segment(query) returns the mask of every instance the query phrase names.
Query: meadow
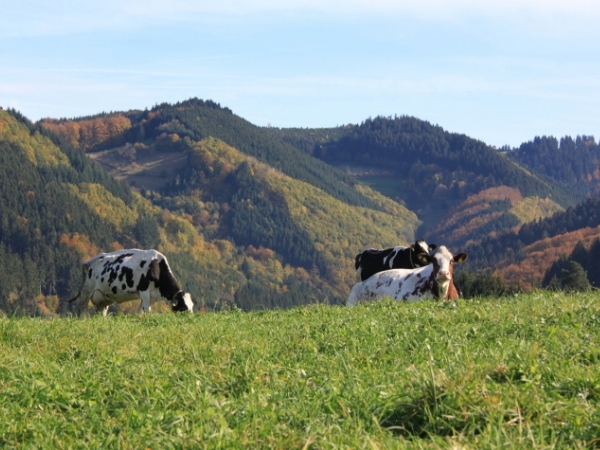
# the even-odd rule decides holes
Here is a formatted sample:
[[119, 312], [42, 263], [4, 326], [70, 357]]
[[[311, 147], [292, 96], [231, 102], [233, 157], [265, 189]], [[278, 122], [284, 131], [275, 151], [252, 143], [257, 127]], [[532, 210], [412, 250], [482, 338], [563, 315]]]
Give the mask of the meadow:
[[458, 301], [455, 305], [436, 302], [405, 304], [386, 301], [348, 309], [338, 306], [314, 305], [292, 309], [244, 313], [238, 310], [216, 313], [123, 315], [49, 319], [18, 317], [0, 317], [0, 447], [5, 448], [395, 448], [584, 448], [600, 446], [600, 293], [569, 294], [540, 291], [525, 295]]

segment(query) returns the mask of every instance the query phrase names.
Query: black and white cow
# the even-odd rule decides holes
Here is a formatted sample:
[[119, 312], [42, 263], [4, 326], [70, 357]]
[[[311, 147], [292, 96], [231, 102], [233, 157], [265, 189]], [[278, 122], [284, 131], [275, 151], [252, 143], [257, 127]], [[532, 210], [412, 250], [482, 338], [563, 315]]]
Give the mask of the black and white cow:
[[398, 301], [419, 301], [429, 298], [440, 300], [455, 300], [459, 298], [459, 294], [453, 282], [454, 264], [461, 263], [467, 259], [467, 253], [461, 253], [455, 256], [444, 246], [440, 246], [437, 250], [430, 255], [423, 252], [416, 257], [423, 262], [423, 266], [415, 269], [393, 269], [380, 272], [364, 281], [356, 283], [351, 290], [346, 303], [348, 307], [356, 306], [361, 301], [375, 301], [385, 298], [391, 298]]
[[357, 276], [362, 282], [376, 273], [386, 270], [393, 269], [411, 269], [421, 267], [426, 264], [418, 259], [417, 255], [421, 253], [428, 254], [437, 247], [435, 244], [429, 245], [423, 240], [418, 240], [410, 247], [399, 246], [394, 248], [380, 249], [370, 248], [357, 255], [355, 259], [355, 268], [357, 271]]
[[141, 306], [144, 311], [150, 311], [150, 300], [164, 300], [170, 302], [173, 311], [193, 311], [194, 306], [190, 294], [183, 292], [174, 277], [165, 256], [156, 250], [147, 250], [131, 249], [100, 254], [82, 263], [83, 279], [83, 284], [77, 296], [68, 301], [71, 303], [78, 299], [77, 311], [78, 315], [85, 311], [90, 299], [98, 311], [102, 310], [105, 317], [110, 305], [116, 303], [121, 303], [137, 299], [142, 299]]

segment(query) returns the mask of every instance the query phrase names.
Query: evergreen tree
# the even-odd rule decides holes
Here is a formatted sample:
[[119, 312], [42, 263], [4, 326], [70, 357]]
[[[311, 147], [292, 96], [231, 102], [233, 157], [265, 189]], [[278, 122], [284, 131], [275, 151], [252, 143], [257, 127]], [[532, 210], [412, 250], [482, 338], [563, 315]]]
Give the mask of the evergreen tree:
[[564, 276], [562, 280], [562, 285], [565, 290], [572, 291], [585, 291], [590, 289], [590, 284], [587, 277], [587, 273], [579, 263], [575, 261], [570, 261], [568, 268], [563, 270]]

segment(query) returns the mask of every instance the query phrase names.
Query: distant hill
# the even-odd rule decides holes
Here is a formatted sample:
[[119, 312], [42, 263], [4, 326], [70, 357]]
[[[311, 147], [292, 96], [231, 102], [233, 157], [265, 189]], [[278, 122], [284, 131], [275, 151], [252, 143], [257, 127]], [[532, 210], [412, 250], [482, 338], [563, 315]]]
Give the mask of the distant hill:
[[508, 156], [535, 173], [542, 174], [568, 188], [574, 198], [582, 200], [590, 196], [600, 196], [600, 147], [595, 141], [593, 136], [584, 136], [573, 138], [566, 136], [559, 140], [550, 136], [537, 137], [531, 141], [522, 144], [512, 151], [505, 152]]
[[353, 257], [364, 248], [407, 245], [417, 238], [469, 253], [466, 270], [492, 269], [510, 282], [536, 286], [558, 255], [569, 254], [579, 239], [590, 246], [600, 225], [597, 200], [585, 200], [598, 194], [599, 149], [592, 137], [564, 138], [538, 138], [515, 149], [499, 149], [412, 117], [378, 117], [359, 124], [323, 129], [257, 127], [216, 102], [192, 99], [174, 104], [161, 104], [145, 111], [135, 110], [71, 119], [47, 119], [34, 124], [15, 111], [0, 111], [0, 253], [11, 267], [0, 275], [0, 309], [8, 313], [17, 310], [31, 314], [69, 312], [65, 301], [79, 288], [79, 261], [98, 252], [127, 247], [155, 247], [166, 254], [178, 279], [206, 308], [221, 308], [234, 304], [243, 309], [285, 307], [312, 302], [342, 303], [354, 281]]
[[555, 262], [563, 256], [569, 255], [580, 241], [588, 246], [596, 239], [600, 237], [600, 200], [592, 198], [574, 207], [570, 207], [549, 217], [525, 224], [517, 230], [483, 238], [479, 243], [466, 246], [465, 250], [470, 255], [464, 267], [472, 270], [493, 269], [507, 281], [520, 284], [524, 287], [541, 286], [546, 273]]
[[548, 174], [536, 172], [522, 165], [505, 153], [467, 136], [449, 132], [412, 116], [367, 118], [363, 123], [331, 129], [268, 129], [270, 133], [335, 166], [344, 169], [356, 179], [400, 202], [416, 213], [423, 223], [417, 234], [433, 241], [439, 241], [458, 247], [496, 233], [506, 231], [532, 220], [550, 215], [585, 198], [580, 195], [572, 195], [567, 186], [552, 179]]
[[[356, 253], [368, 246], [388, 246], [411, 243], [419, 223], [417, 216], [405, 207], [357, 182], [348, 175], [273, 136], [213, 102], [194, 99], [174, 105], [163, 104], [146, 111], [130, 111], [69, 120], [44, 120], [40, 125], [86, 153], [102, 165], [109, 174], [133, 187], [135, 197], [151, 202], [156, 212], [154, 220], [162, 231], [162, 216], [178, 218], [178, 225], [166, 228], [160, 239], [152, 244], [165, 251], [178, 275], [208, 307], [234, 303], [245, 309], [283, 307], [315, 301], [342, 302], [355, 279], [353, 263]], [[212, 268], [213, 278], [208, 286], [222, 286], [208, 291], [203, 288], [204, 278], [189, 272], [203, 273], [214, 264], [209, 256], [190, 251], [185, 247], [200, 239], [202, 248], [212, 251], [220, 265]]]

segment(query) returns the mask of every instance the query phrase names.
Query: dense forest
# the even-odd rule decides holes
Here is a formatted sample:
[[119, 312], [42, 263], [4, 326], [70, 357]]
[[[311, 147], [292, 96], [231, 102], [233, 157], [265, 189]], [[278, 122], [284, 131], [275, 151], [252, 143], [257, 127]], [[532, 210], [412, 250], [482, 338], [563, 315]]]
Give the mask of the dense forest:
[[[178, 279], [206, 309], [235, 305], [243, 309], [285, 307], [312, 302], [342, 303], [354, 280], [353, 257], [364, 248], [407, 244], [417, 237], [470, 254], [457, 279], [464, 296], [504, 293], [520, 289], [518, 279], [504, 279], [498, 265], [518, 267], [537, 243], [563, 246], [584, 235], [589, 246], [595, 230], [600, 224], [600, 202], [593, 197], [598, 193], [598, 146], [592, 137], [537, 138], [514, 149], [497, 150], [476, 140], [411, 117], [378, 117], [359, 124], [325, 129], [282, 129], [257, 127], [211, 100], [192, 99], [174, 104], [162, 104], [143, 111], [136, 110], [70, 119], [45, 119], [35, 125], [15, 111], [0, 111], [0, 254], [8, 264], [0, 276], [0, 311], [33, 314], [69, 313], [68, 298], [76, 293], [80, 283], [79, 262], [99, 252], [128, 247], [156, 248], [166, 254]], [[559, 258], [543, 282], [564, 288], [570, 282], [559, 275], [573, 272], [571, 263], [579, 264], [597, 286], [588, 251], [582, 242], [572, 256]]]
[[[576, 290], [583, 290], [591, 285], [597, 288], [600, 287], [600, 266], [597, 261], [600, 256], [600, 239], [595, 239], [588, 248], [580, 241], [569, 255], [564, 255], [554, 262], [545, 274], [542, 284], [545, 287], [555, 289], [563, 289], [571, 287], [581, 287]], [[582, 273], [588, 283], [582, 282], [575, 283], [573, 279], [576, 273]]]
[[[15, 112], [5, 114], [0, 131], [2, 157], [7, 159], [4, 170], [23, 173], [24, 181], [5, 189], [5, 215], [1, 250], [6, 258], [19, 257], [0, 292], [0, 310], [30, 314], [70, 312], [66, 300], [75, 294], [80, 283], [79, 262], [99, 252], [126, 247], [154, 247], [166, 254], [179, 281], [206, 308], [221, 308], [235, 304], [242, 309], [284, 307], [313, 302], [340, 303], [354, 279], [352, 259], [366, 245], [393, 245], [411, 242], [418, 222], [415, 214], [295, 148], [272, 138], [213, 102], [191, 101], [184, 104], [156, 106], [152, 111], [105, 114], [73, 120], [46, 120], [34, 125]], [[134, 188], [116, 180], [86, 156], [108, 151], [109, 158], [133, 169], [142, 164], [141, 156], [183, 154], [188, 162], [176, 171], [162, 169], [165, 179], [160, 190], [146, 189], [142, 182]], [[24, 164], [38, 135], [48, 140], [43, 153], [48, 161], [51, 156], [62, 164]], [[32, 247], [15, 224], [27, 224], [29, 234], [38, 236], [42, 250]], [[38, 201], [31, 209], [19, 210], [17, 193]], [[38, 224], [38, 212], [43, 211], [50, 224]], [[64, 198], [58, 198], [49, 187], [54, 182]], [[232, 142], [240, 142], [244, 152], [212, 134]], [[204, 125], [187, 128], [184, 124], [196, 120]], [[25, 180], [29, 173], [34, 181]], [[51, 225], [58, 229], [49, 233]]]
[[348, 130], [338, 139], [318, 145], [313, 152], [314, 156], [329, 162], [348, 162], [383, 167], [396, 170], [396, 177], [402, 181], [404, 199], [413, 210], [420, 204], [433, 202], [449, 205], [490, 187], [507, 186], [519, 189], [524, 196], [546, 197], [551, 195], [560, 203], [568, 204], [571, 200], [565, 191], [555, 188], [548, 180], [532, 175], [514, 163], [500, 152], [481, 142], [460, 134], [446, 132], [440, 127], [412, 117], [378, 117], [366, 120]]
[[79, 255], [74, 247], [78, 245], [108, 248], [117, 239], [118, 231], [96, 214], [83, 200], [73, 193], [72, 186], [101, 184], [113, 197], [126, 204], [131, 201], [129, 188], [115, 181], [81, 152], [40, 127], [31, 123], [14, 111], [0, 111], [0, 227], [0, 251], [4, 267], [0, 274], [0, 309], [7, 312], [21, 306], [27, 314], [35, 311], [35, 300], [39, 295], [54, 296], [53, 302], [73, 292], [80, 282]]
[[600, 195], [600, 148], [592, 136], [582, 135], [573, 139], [568, 136], [561, 138], [559, 142], [556, 138], [544, 136], [523, 144], [518, 148], [508, 152], [506, 154], [522, 165], [537, 173], [542, 174], [569, 187], [573, 195], [580, 199], [593, 195]]
[[557, 213], [547, 218], [524, 224], [519, 230], [485, 238], [478, 244], [466, 247], [466, 250], [469, 254], [468, 267], [494, 267], [498, 262], [511, 261], [522, 259], [527, 255], [522, 253], [525, 247], [538, 241], [585, 228], [592, 228], [600, 226], [600, 200], [596, 198], [591, 198], [575, 207], [569, 207], [566, 211]]

